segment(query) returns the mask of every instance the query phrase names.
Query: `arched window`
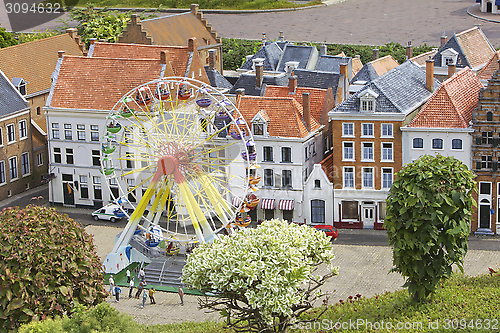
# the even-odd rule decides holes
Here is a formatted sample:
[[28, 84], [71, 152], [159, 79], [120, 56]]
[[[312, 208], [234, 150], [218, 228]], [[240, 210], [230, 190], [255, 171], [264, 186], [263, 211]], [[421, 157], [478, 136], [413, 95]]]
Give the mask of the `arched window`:
[[492, 121], [493, 119], [493, 112], [489, 111], [488, 111], [486, 115], [487, 115], [487, 121]]
[[315, 200], [311, 200], [311, 223], [320, 223], [324, 224], [325, 222], [325, 202], [324, 200], [314, 199]]

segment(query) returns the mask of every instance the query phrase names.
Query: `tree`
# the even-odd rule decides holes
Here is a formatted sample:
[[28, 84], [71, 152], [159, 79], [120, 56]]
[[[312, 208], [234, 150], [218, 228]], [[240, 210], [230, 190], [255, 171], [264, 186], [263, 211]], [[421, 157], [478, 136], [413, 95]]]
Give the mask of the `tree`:
[[[338, 268], [330, 265], [334, 257], [330, 237], [308, 226], [293, 224], [280, 220], [270, 220], [265, 222], [256, 228], [246, 228], [228, 236], [223, 236], [212, 243], [203, 244], [194, 250], [183, 269], [182, 281], [192, 288], [200, 290], [206, 296], [199, 299], [200, 308], [219, 312], [225, 317], [227, 326], [237, 331], [286, 332], [290, 325], [299, 322], [297, 318], [302, 313], [313, 307], [313, 303], [319, 298], [325, 296], [319, 289], [329, 277], [337, 275]], [[329, 269], [326, 275], [316, 275], [320, 265], [327, 265]], [[214, 293], [217, 297], [209, 298]], [[324, 313], [320, 312], [316, 319]]]
[[64, 214], [58, 213], [55, 209], [31, 205], [23, 209], [9, 207], [0, 212], [0, 300], [0, 330], [9, 330], [17, 328], [21, 324], [36, 319], [44, 319], [48, 317], [61, 316], [78, 304], [87, 305], [95, 305], [103, 301], [108, 293], [104, 290], [100, 259], [96, 253], [91, 236], [87, 234], [81, 226]]
[[0, 48], [2, 48], [18, 44], [16, 40], [15, 39], [13, 34], [9, 32], [7, 32], [5, 28], [0, 27]]
[[436, 288], [441, 279], [449, 277], [452, 272], [452, 265], [456, 264], [463, 273], [463, 260], [468, 248], [467, 243], [472, 207], [477, 204], [470, 194], [475, 187], [474, 176], [463, 163], [452, 157], [444, 157], [439, 155], [435, 157], [425, 155], [405, 167], [396, 174], [396, 178], [390, 190], [387, 200], [387, 214], [384, 224], [387, 229], [388, 239], [393, 248], [393, 271], [401, 273], [406, 279], [404, 287], [408, 287], [409, 294], [414, 301], [420, 301], [431, 294]]

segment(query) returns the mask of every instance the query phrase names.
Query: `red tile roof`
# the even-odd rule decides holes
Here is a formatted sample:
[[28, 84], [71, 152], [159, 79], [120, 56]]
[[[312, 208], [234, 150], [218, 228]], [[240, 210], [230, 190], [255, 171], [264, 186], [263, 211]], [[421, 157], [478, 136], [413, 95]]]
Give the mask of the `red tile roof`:
[[50, 104], [51, 107], [74, 109], [107, 110], [111, 110], [115, 104], [122, 96], [135, 87], [152, 80], [160, 78], [161, 66], [159, 60], [153, 60], [143, 59], [139, 60], [64, 56], [60, 68]]
[[467, 128], [472, 118], [472, 112], [477, 107], [479, 91], [483, 87], [481, 83], [469, 67], [466, 67], [448, 79], [444, 81], [425, 104], [417, 115], [410, 123], [407, 127], [430, 128]]
[[172, 68], [176, 76], [184, 76], [187, 68], [190, 57], [187, 46], [166, 46], [148, 45], [134, 44], [112, 43], [105, 43], [97, 42], [94, 46], [92, 57], [118, 58], [133, 59], [160, 59], [160, 51], [168, 51]]
[[473, 68], [475, 68], [487, 62], [495, 51], [487, 39], [482, 30], [477, 27], [473, 27], [473, 28], [466, 30], [455, 35], [456, 38], [459, 43], [462, 50]]
[[[303, 117], [303, 108], [295, 99], [288, 97], [272, 97], [250, 96], [242, 96], [238, 98], [236, 105], [243, 117], [249, 124], [256, 114], [264, 110], [269, 120], [267, 127], [267, 131], [271, 137], [290, 137], [304, 138], [310, 133], [307, 129]], [[311, 118], [312, 125], [311, 132], [320, 127], [319, 123], [313, 118]]]
[[333, 154], [330, 154], [320, 162], [320, 164], [323, 170], [331, 183], [335, 182], [334, 181], [333, 176], [333, 167], [334, 169], [333, 160]]
[[322, 111], [326, 96], [327, 90], [325, 89], [302, 87], [297, 87], [294, 94], [290, 94], [288, 87], [268, 85], [265, 92], [265, 97], [292, 97], [303, 106], [303, 102], [302, 93], [310, 93], [310, 99], [311, 113], [314, 118], [319, 122], [321, 117]]
[[499, 65], [498, 61], [500, 60], [500, 50], [494, 53], [484, 67], [477, 73], [477, 77], [481, 80], [490, 80], [493, 75], [493, 73], [499, 69]]

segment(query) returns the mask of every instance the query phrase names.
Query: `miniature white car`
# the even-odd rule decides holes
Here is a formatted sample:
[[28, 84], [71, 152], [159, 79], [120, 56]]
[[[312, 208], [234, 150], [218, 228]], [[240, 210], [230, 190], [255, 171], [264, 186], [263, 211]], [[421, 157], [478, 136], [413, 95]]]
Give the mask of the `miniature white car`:
[[108, 204], [108, 205], [101, 208], [92, 213], [92, 215], [95, 221], [99, 220], [99, 219], [112, 221], [111, 222], [113, 223], [125, 217], [125, 214], [118, 205], [114, 204]]

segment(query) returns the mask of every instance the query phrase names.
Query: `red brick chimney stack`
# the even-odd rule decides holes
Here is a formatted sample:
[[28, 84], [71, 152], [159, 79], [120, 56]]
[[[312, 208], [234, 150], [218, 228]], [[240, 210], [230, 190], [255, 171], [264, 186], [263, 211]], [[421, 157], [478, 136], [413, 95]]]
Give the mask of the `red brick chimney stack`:
[[212, 49], [211, 49], [208, 51], [209, 55], [209, 69], [211, 70], [215, 70], [216, 54], [216, 50]]
[[67, 34], [68, 33], [72, 39], [76, 39], [75, 38], [77, 35], [77, 29], [75, 28], [69, 28], [65, 30]]
[[256, 64], [255, 64], [256, 82], [256, 87], [261, 88], [262, 84], [263, 76], [263, 64], [264, 63], [260, 62]]
[[58, 58], [62, 58], [65, 52], [64, 50], [60, 50], [59, 52], [58, 50]]
[[198, 46], [197, 39], [194, 37], [193, 37], [188, 40], [188, 52], [193, 52], [197, 51]]
[[311, 132], [311, 117], [310, 98], [310, 93], [308, 92], [306, 92], [302, 94], [303, 98], [303, 115], [304, 121], [309, 132], [310, 130]]
[[288, 83], [289, 90], [289, 94], [295, 94], [297, 86], [297, 76], [293, 75], [289, 77], [289, 85]]
[[446, 37], [445, 32], [443, 32], [443, 34], [440, 38], [440, 48], [441, 48], [446, 44], [447, 40], [447, 35]]
[[341, 63], [340, 66], [340, 74], [344, 75], [345, 79], [348, 79], [348, 63]]
[[408, 43], [406, 47], [406, 60], [413, 58], [413, 47], [411, 41], [408, 41]]
[[430, 58], [426, 60], [426, 88], [431, 92], [433, 92], [433, 87], [434, 81], [433, 83], [434, 75], [433, 77], [434, 71], [434, 61]]
[[198, 12], [199, 6], [198, 4], [191, 4], [190, 7], [191, 11], [193, 15], [197, 16]]
[[448, 78], [449, 78], [455, 74], [456, 70], [456, 64], [449, 64], [448, 67]]
[[131, 14], [131, 20], [133, 24], [133, 25], [137, 25], [140, 21], [140, 17], [139, 14]]

